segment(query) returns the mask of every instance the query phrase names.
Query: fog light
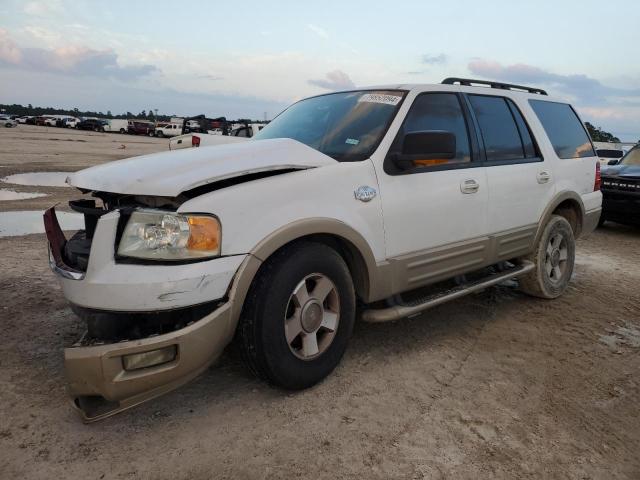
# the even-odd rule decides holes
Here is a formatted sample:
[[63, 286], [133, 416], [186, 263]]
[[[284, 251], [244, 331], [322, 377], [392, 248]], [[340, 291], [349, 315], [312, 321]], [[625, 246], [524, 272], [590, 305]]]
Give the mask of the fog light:
[[128, 371], [141, 369], [153, 366], [164, 364], [175, 360], [177, 353], [177, 345], [172, 345], [164, 348], [151, 351], [123, 356], [123, 368]]

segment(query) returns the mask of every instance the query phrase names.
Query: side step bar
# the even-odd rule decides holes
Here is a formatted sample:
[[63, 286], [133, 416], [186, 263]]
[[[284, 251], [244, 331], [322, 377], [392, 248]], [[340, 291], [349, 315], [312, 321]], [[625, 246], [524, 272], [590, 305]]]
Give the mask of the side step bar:
[[444, 292], [427, 296], [419, 301], [419, 303], [414, 302], [404, 305], [396, 305], [388, 308], [380, 309], [373, 309], [365, 310], [362, 315], [362, 319], [367, 322], [378, 323], [391, 321], [414, 315], [428, 309], [447, 302], [481, 290], [527, 273], [535, 268], [535, 264], [529, 261], [525, 261], [508, 271], [492, 274], [477, 281], [456, 287]]

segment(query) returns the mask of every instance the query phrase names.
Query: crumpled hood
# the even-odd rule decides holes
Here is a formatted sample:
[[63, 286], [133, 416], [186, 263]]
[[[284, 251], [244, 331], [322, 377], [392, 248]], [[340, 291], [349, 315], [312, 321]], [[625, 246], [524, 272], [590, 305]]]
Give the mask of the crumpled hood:
[[304, 169], [336, 164], [332, 158], [297, 141], [290, 139], [266, 139], [230, 144], [156, 153], [113, 162], [79, 171], [67, 177], [67, 184], [82, 189], [124, 194], [175, 197], [183, 192], [205, 184], [246, 174], [283, 169]]
[[616, 176], [623, 177], [640, 178], [640, 166], [636, 165], [617, 165], [613, 166], [608, 166], [603, 168], [601, 174], [604, 176]]

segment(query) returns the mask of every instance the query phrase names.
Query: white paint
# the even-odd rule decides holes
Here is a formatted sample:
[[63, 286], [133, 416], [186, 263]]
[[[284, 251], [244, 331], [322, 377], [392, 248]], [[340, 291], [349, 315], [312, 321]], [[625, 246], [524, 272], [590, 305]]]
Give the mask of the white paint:
[[[0, 212], [0, 237], [18, 236], [23, 235], [44, 233], [43, 211], [11, 211], [9, 212]], [[57, 211], [56, 213], [62, 230], [78, 230], [84, 228], [84, 222], [83, 215], [78, 213], [64, 212]]]
[[70, 185], [85, 189], [117, 193], [174, 197], [187, 190], [212, 182], [245, 174], [279, 169], [316, 167], [336, 164], [335, 160], [295, 140], [282, 138], [254, 141], [157, 153], [108, 163], [80, 171], [70, 176], [69, 181]]

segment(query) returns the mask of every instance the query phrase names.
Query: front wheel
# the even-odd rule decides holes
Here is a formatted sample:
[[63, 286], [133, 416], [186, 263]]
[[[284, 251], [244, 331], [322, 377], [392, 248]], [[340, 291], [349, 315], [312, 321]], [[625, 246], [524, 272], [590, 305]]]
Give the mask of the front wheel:
[[287, 389], [304, 389], [316, 384], [328, 375], [337, 366], [345, 351], [353, 328], [355, 317], [355, 296], [351, 275], [342, 257], [333, 249], [323, 244], [312, 242], [302, 242], [280, 250], [263, 265], [248, 294], [238, 329], [238, 337], [243, 356], [249, 368], [258, 376], [274, 384]]
[[552, 215], [549, 221], [544, 228], [534, 251], [527, 259], [535, 264], [535, 269], [519, 279], [521, 290], [530, 295], [547, 299], [557, 298], [566, 290], [573, 271], [575, 259], [575, 241], [573, 231], [570, 224], [564, 217], [557, 215]]

